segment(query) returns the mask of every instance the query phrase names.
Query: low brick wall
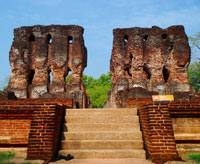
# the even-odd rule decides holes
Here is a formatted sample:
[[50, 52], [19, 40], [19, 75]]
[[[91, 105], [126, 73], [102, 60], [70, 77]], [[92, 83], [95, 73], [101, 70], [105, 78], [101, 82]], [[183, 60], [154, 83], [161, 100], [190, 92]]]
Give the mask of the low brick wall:
[[152, 101], [152, 99], [150, 98], [129, 98], [128, 101], [128, 107], [137, 107], [141, 106], [145, 104], [151, 103]]
[[37, 104], [42, 104], [40, 105], [47, 104], [52, 104], [65, 105], [65, 106], [70, 108], [73, 107], [73, 99], [64, 98], [60, 98], [46, 99], [32, 98], [34, 99], [26, 99], [10, 100], [0, 100], [0, 105], [24, 105], [28, 104], [26, 105], [34, 104], [32, 105]]
[[0, 147], [27, 147], [28, 143], [28, 138], [30, 129], [30, 125], [33, 111], [34, 110], [29, 107], [31, 106], [23, 106], [19, 107], [18, 105], [8, 105], [4, 104], [6, 105], [0, 105]]
[[168, 105], [172, 120], [173, 124], [174, 133], [177, 150], [179, 154], [179, 155], [183, 160], [187, 159], [186, 153], [200, 153], [200, 101], [185, 101], [181, 100], [183, 101], [178, 101], [171, 103]]
[[26, 147], [28, 143], [28, 137], [30, 129], [30, 124], [31, 120], [26, 119], [22, 120], [10, 119], [9, 120], [3, 119], [5, 120], [0, 120], [0, 147], [6, 147], [10, 146], [15, 147]]
[[[184, 133], [184, 127], [175, 128], [175, 120], [178, 118], [185, 118], [192, 120], [193, 122], [200, 117], [200, 101], [196, 100], [196, 101], [177, 100], [169, 103], [151, 103], [140, 105], [138, 105], [138, 112], [140, 117], [141, 129], [143, 134], [144, 146], [147, 153], [147, 157], [149, 157], [155, 162], [159, 161], [164, 162], [170, 160], [180, 160], [177, 149], [176, 144], [181, 143], [186, 143], [186, 142], [194, 144], [196, 143], [200, 143], [199, 140], [188, 141], [184, 140], [178, 140], [174, 137], [178, 130], [179, 133]], [[135, 107], [136, 102], [132, 103], [129, 103], [129, 107]], [[200, 134], [200, 130], [196, 127], [196, 134]]]
[[180, 160], [178, 153], [176, 149], [176, 145], [174, 135], [172, 123], [172, 121], [167, 104], [159, 103], [161, 104], [146, 104], [139, 108], [139, 113], [141, 125], [142, 133], [143, 131], [143, 136], [145, 147], [145, 149], [147, 153], [147, 157], [151, 157], [152, 161], [156, 162], [159, 161], [163, 162], [171, 160]]
[[0, 130], [0, 147], [28, 147], [28, 152], [27, 157], [30, 159], [42, 159], [46, 160], [53, 159], [57, 154], [59, 146], [59, 143], [61, 135], [65, 112], [64, 112], [66, 108], [73, 108], [73, 99], [24, 99], [22, 100], [0, 100], [0, 127], [2, 127]]
[[30, 159], [39, 159], [48, 160], [52, 159], [56, 156], [58, 151], [61, 132], [62, 127], [64, 118], [64, 112], [65, 108], [61, 106], [57, 105], [45, 105], [41, 107], [38, 106], [34, 107], [38, 109], [34, 110], [32, 119], [31, 123], [31, 127], [29, 135], [28, 147], [27, 158]]

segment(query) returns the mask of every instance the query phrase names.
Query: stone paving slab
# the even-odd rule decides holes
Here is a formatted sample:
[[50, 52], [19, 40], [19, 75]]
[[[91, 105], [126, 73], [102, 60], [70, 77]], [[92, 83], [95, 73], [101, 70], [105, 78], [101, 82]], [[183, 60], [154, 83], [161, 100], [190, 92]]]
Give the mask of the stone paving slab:
[[[68, 161], [64, 160], [60, 160], [55, 162], [51, 162], [48, 164], [154, 164], [151, 161], [143, 159], [135, 158], [127, 158], [109, 159], [101, 159], [95, 158], [97, 159], [73, 159]], [[27, 163], [29, 162], [33, 164], [42, 164], [46, 162], [42, 160], [25, 160], [22, 158], [13, 158], [15, 159], [11, 159], [7, 162], [15, 162], [16, 164]], [[164, 164], [197, 164], [196, 162], [188, 161], [189, 162], [175, 161], [169, 161]]]
[[48, 164], [152, 164], [152, 162], [147, 160], [135, 158], [121, 158], [117, 159], [74, 159], [69, 161], [61, 160], [60, 160], [56, 162], [51, 162]]

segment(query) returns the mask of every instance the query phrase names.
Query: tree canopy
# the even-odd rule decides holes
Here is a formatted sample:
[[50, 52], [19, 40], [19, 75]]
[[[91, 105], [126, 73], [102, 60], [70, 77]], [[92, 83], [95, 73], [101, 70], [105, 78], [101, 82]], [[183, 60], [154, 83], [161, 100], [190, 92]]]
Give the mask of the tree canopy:
[[188, 72], [188, 75], [190, 83], [195, 89], [197, 92], [200, 92], [200, 60], [195, 62], [191, 64], [190, 64]]
[[[107, 101], [107, 95], [109, 91], [111, 88], [111, 76], [109, 71], [107, 74], [101, 74], [101, 76], [100, 77], [96, 79], [91, 76], [84, 75], [82, 76], [82, 80], [85, 86], [86, 90], [86, 94], [88, 94], [90, 98], [90, 102], [91, 101], [94, 108], [102, 108], [104, 106], [104, 102]], [[67, 84], [69, 81], [70, 75], [65, 78]]]
[[192, 44], [192, 46], [196, 47], [197, 48], [200, 50], [200, 32], [197, 32], [193, 37], [189, 37], [189, 39]]
[[107, 95], [109, 91], [111, 88], [111, 77], [110, 73], [106, 74], [103, 74], [97, 79], [92, 78], [94, 77], [83, 75], [82, 80], [85, 85], [86, 89], [86, 93], [90, 96], [90, 99], [93, 105], [93, 107], [99, 108], [103, 107], [105, 101], [107, 101]]
[[[188, 75], [190, 83], [195, 89], [198, 92], [200, 92], [200, 58], [198, 59], [194, 62], [190, 64], [188, 71]], [[195, 36], [194, 34], [194, 37], [189, 37], [191, 44], [192, 44], [192, 48], [198, 48], [196, 49], [200, 50], [200, 32], [197, 32]]]

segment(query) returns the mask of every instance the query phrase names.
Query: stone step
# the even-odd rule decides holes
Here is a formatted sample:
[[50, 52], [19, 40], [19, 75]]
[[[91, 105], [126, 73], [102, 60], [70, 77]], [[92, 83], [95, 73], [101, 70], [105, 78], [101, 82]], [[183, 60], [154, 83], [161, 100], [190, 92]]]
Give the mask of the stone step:
[[139, 123], [91, 123], [93, 124], [87, 123], [69, 123], [65, 124], [65, 130], [70, 132], [71, 131], [122, 131], [133, 130], [140, 129], [140, 127]]
[[175, 135], [175, 140], [200, 140], [200, 134], [192, 133], [175, 133], [174, 137]]
[[73, 150], [82, 150], [86, 149], [89, 150], [94, 149], [92, 150], [102, 149], [106, 149], [104, 150], [111, 149], [143, 149], [143, 141], [141, 140], [64, 140], [66, 141], [62, 141], [62, 149]]
[[134, 130], [136, 131], [79, 131], [64, 132], [64, 139], [67, 140], [141, 140], [142, 138], [142, 133], [138, 130]]
[[60, 153], [58, 154], [67, 156], [65, 155], [71, 154], [75, 159], [78, 158], [141, 158], [145, 159], [145, 151], [140, 149], [138, 151], [137, 149], [133, 150], [128, 149], [118, 150], [107, 150], [101, 149], [103, 150], [62, 150], [58, 152]]
[[104, 116], [100, 117], [88, 116], [66, 116], [65, 119], [66, 123], [138, 123], [139, 121], [139, 120], [138, 116], [117, 116], [119, 117], [113, 116]]
[[187, 144], [189, 143], [185, 144], [176, 144], [176, 148], [182, 150], [183, 149], [187, 150], [191, 150], [193, 149], [196, 150], [197, 148], [200, 152], [200, 144], [194, 144], [196, 143], [192, 144]]
[[185, 127], [180, 129], [180, 127], [176, 127], [174, 126], [173, 128], [175, 133], [188, 133], [195, 134], [199, 134], [199, 128], [198, 128], [200, 125], [198, 125], [195, 129], [194, 125], [191, 127]]
[[71, 154], [75, 158], [141, 158], [145, 159], [145, 152], [143, 149], [143, 145], [142, 134], [140, 130], [140, 126], [136, 108], [130, 108], [110, 109], [104, 108], [106, 109], [67, 109], [66, 114], [64, 128], [64, 132], [62, 144], [62, 149], [58, 154], [65, 155]]
[[124, 116], [137, 115], [137, 109], [135, 108], [125, 108], [111, 109], [105, 108], [101, 109], [97, 109], [91, 108], [93, 109], [66, 109], [66, 116], [122, 116], [122, 115]]

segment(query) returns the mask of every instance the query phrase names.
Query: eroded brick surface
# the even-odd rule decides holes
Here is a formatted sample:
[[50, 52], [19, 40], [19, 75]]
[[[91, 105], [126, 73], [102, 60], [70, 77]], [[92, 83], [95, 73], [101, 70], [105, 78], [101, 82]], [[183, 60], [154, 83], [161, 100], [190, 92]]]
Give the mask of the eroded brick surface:
[[[168, 28], [164, 29], [154, 26], [151, 28], [138, 28], [114, 29], [113, 33], [114, 35], [112, 54], [110, 65], [110, 70], [112, 78], [112, 89], [109, 96], [109, 102], [112, 107], [124, 107], [124, 105], [119, 103], [119, 100], [123, 99], [125, 94], [127, 98], [132, 97], [150, 98], [152, 94], [173, 94], [177, 92], [191, 92], [190, 84], [189, 84], [187, 71], [190, 60], [190, 48], [188, 44], [188, 39], [184, 31], [184, 26], [172, 26]], [[142, 88], [140, 89], [134, 89], [136, 88]]]
[[[13, 91], [18, 98], [38, 98], [44, 94], [47, 93], [51, 94], [60, 93], [74, 96], [79, 104], [79, 106], [82, 106], [85, 95], [85, 91], [84, 86], [81, 80], [82, 74], [87, 64], [87, 51], [84, 45], [84, 41], [83, 36], [84, 29], [82, 27], [73, 25], [65, 26], [56, 25], [44, 26], [37, 25], [35, 26], [18, 28], [14, 30], [14, 38], [10, 52], [9, 58], [10, 56], [11, 74], [8, 89], [8, 91]], [[68, 84], [66, 84], [65, 79], [71, 72], [70, 78]], [[52, 96], [48, 96], [49, 99]], [[62, 98], [67, 97], [63, 96]]]
[[72, 99], [25, 99], [23, 100], [1, 100], [0, 103], [0, 147], [28, 147], [27, 158], [32, 159], [52, 159], [56, 157], [58, 152], [59, 146], [65, 114], [64, 113], [66, 108], [73, 108], [73, 103]]
[[[177, 100], [173, 102], [152, 103], [144, 104], [138, 108], [138, 111], [140, 119], [142, 134], [143, 132], [144, 147], [147, 153], [147, 156], [151, 158], [153, 162], [160, 161], [164, 162], [170, 160], [176, 160], [180, 159], [179, 156], [182, 157], [187, 152], [189, 152], [189, 149], [195, 147], [194, 151], [199, 151], [198, 145], [200, 142], [199, 136], [200, 132], [199, 127], [200, 100]], [[129, 102], [129, 107], [135, 107], [135, 103]], [[186, 146], [182, 144], [187, 144]]]

